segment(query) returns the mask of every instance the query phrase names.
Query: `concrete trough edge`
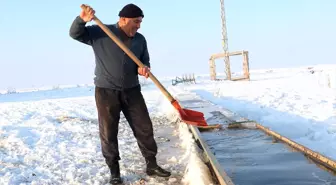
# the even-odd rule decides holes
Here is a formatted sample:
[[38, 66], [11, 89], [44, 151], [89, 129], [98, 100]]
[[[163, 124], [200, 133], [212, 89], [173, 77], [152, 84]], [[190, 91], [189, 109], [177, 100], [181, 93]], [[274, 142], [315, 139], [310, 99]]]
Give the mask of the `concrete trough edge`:
[[[255, 128], [260, 130], [267, 134], [267, 135], [271, 136], [276, 140], [274, 141], [279, 140], [296, 150], [302, 153], [308, 158], [316, 163], [322, 167], [326, 170], [334, 174], [336, 174], [336, 161], [323, 155], [318, 152], [312, 150], [307, 147], [296, 142], [264, 126], [252, 120], [248, 120], [243, 122], [248, 123], [253, 123]], [[234, 121], [234, 120], [228, 118], [231, 123], [228, 125], [232, 124], [231, 128], [237, 128], [241, 127], [239, 125], [244, 128], [245, 128], [242, 123]]]
[[239, 125], [243, 125], [241, 126], [245, 128], [244, 123], [253, 123], [255, 128], [260, 130], [267, 134], [268, 135], [272, 136], [275, 140], [279, 140], [291, 147], [304, 154], [305, 156], [324, 168], [326, 170], [334, 174], [336, 174], [336, 161], [323, 155], [318, 152], [312, 150], [307, 147], [300, 144], [274, 131], [269, 128], [262, 125], [256, 121], [254, 120], [247, 120], [240, 122], [225, 116], [228, 120], [230, 122], [229, 125], [231, 124], [235, 125], [236, 124], [239, 128]]
[[234, 184], [231, 179], [226, 173], [219, 163], [207, 144], [206, 143], [202, 138], [200, 132], [197, 127], [190, 125], [188, 125], [189, 129], [200, 148], [203, 150], [204, 154], [208, 161], [207, 160], [207, 164], [211, 171], [215, 177], [216, 181], [221, 185], [234, 185]]
[[256, 128], [257, 128], [268, 134], [272, 136], [278, 140], [280, 140], [293, 148], [301, 152], [311, 159], [329, 169], [335, 173], [336, 171], [336, 162], [333, 160], [317, 152], [310, 149], [309, 148], [297, 143], [296, 142], [289, 139], [276, 132], [269, 129], [256, 122]]

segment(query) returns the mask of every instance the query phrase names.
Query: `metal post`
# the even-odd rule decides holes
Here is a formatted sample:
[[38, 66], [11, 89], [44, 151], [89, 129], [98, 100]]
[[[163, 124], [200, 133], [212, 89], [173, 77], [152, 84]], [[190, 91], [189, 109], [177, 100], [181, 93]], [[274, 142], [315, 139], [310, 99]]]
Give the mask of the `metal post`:
[[[227, 31], [226, 24], [225, 11], [224, 4], [224, 0], [220, 0], [221, 6], [221, 10], [222, 28], [222, 41], [224, 53], [227, 54], [228, 54], [228, 42]], [[231, 80], [230, 62], [229, 57], [230, 56], [226, 55], [224, 58], [225, 66], [225, 71], [227, 78], [227, 80]]]

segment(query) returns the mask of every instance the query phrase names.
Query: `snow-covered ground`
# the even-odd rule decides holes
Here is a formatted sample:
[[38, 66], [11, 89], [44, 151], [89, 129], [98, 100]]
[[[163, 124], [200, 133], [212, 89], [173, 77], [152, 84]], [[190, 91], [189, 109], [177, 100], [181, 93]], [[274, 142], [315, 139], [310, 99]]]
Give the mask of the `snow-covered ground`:
[[[98, 134], [97, 115], [94, 100], [92, 87], [88, 86], [75, 87], [13, 94], [0, 94], [0, 184], [105, 184], [108, 180], [108, 170], [101, 154]], [[198, 75], [196, 80], [197, 84], [182, 84], [172, 87], [167, 87], [176, 95], [181, 94], [200, 97], [249, 119], [253, 119], [275, 131], [295, 141], [321, 153], [331, 158], [336, 159], [336, 84], [336, 66], [315, 66], [314, 68], [274, 69], [251, 71], [251, 81], [238, 81], [234, 82], [222, 81], [210, 81], [208, 75]], [[183, 182], [193, 184], [211, 184], [208, 172], [201, 160], [198, 150], [189, 132], [184, 124], [176, 121], [177, 117], [173, 108], [154, 85], [147, 85], [142, 90], [148, 105], [155, 129], [155, 134], [159, 147], [158, 161], [163, 167], [173, 171], [172, 177], [167, 180], [146, 177], [143, 172], [144, 168], [144, 163], [128, 125], [124, 118], [121, 119], [119, 135], [120, 143], [122, 174], [128, 183], [138, 183], [140, 178], [144, 178], [148, 184], [182, 184]], [[163, 83], [169, 86], [172, 81], [168, 80]]]
[[[0, 184], [107, 184], [109, 177], [109, 172], [101, 153], [98, 131], [97, 116], [92, 87], [77, 87], [75, 88], [1, 95], [0, 114]], [[172, 176], [168, 179], [152, 178], [145, 175], [145, 164], [129, 126], [123, 116], [119, 128], [119, 141], [121, 157], [121, 173], [126, 183], [133, 184], [140, 184], [143, 179], [148, 184], [193, 184], [197, 183], [211, 184], [209, 172], [203, 163], [193, 139], [184, 123], [176, 122], [177, 118], [174, 110], [168, 101], [156, 89], [146, 88], [146, 86], [143, 90], [153, 122], [155, 130], [155, 136], [159, 146], [158, 160], [162, 167], [172, 171]]]

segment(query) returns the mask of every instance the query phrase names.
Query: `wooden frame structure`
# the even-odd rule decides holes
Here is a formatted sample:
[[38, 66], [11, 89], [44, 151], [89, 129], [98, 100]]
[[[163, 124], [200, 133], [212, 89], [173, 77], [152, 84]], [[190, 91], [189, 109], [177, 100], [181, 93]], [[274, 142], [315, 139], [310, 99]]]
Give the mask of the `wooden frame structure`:
[[228, 57], [228, 60], [230, 56], [242, 55], [243, 57], [243, 76], [239, 77], [232, 78], [231, 75], [230, 61], [226, 66], [225, 73], [226, 73], [227, 79], [228, 80], [236, 81], [241, 80], [250, 80], [249, 66], [249, 62], [248, 51], [244, 51], [245, 50], [241, 51], [232, 52], [224, 53], [219, 53], [211, 55], [210, 60], [209, 58], [210, 72], [211, 80], [220, 80], [222, 79], [217, 79], [216, 73], [216, 69], [215, 60], [221, 58]]

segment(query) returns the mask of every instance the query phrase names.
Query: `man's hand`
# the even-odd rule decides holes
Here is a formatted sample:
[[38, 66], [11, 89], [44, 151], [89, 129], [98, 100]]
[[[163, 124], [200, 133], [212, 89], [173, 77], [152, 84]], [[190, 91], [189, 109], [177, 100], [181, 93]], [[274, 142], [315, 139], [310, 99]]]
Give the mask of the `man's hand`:
[[138, 67], [138, 71], [139, 75], [144, 76], [146, 78], [148, 78], [149, 74], [150, 68], [149, 69], [146, 65], [145, 67], [141, 68], [143, 67]]
[[85, 22], [89, 22], [93, 19], [95, 12], [90, 6], [86, 5], [82, 5], [81, 8], [82, 6], [82, 12], [81, 10], [80, 16]]

